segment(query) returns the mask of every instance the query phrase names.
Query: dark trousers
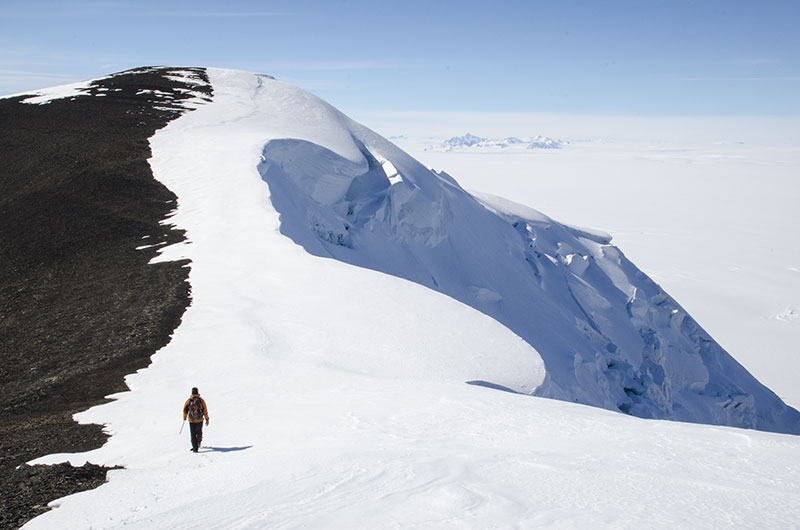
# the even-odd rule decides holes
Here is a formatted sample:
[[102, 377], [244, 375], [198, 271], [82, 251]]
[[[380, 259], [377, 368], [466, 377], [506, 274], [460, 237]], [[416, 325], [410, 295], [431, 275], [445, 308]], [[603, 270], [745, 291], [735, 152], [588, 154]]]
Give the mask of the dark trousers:
[[202, 431], [203, 425], [202, 421], [200, 422], [189, 422], [190, 428], [192, 449], [196, 452], [199, 448], [201, 444], [202, 440]]

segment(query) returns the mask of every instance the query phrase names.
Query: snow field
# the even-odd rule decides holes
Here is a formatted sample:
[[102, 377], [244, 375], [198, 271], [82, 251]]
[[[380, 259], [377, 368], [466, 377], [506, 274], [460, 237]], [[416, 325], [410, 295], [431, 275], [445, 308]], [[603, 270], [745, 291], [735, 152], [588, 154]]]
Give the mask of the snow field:
[[[424, 163], [452, 172], [467, 190], [501, 195], [532, 206], [563, 222], [607, 230], [627, 256], [670, 294], [740, 363], [791, 406], [800, 408], [800, 390], [793, 375], [800, 369], [800, 318], [781, 318], [800, 309], [800, 244], [797, 175], [800, 170], [800, 150], [790, 142], [798, 129], [775, 123], [768, 129], [758, 121], [742, 132], [741, 119], [725, 124], [724, 131], [704, 129], [697, 123], [698, 133], [685, 129], [668, 130], [672, 144], [647, 140], [666, 133], [635, 129], [636, 122], [612, 127], [619, 138], [609, 142], [574, 142], [561, 151], [518, 154], [443, 153], [426, 150], [419, 140], [404, 139], [400, 145]], [[580, 124], [572, 123], [558, 134], [586, 134]], [[735, 139], [745, 135], [745, 144], [712, 142], [718, 138]], [[611, 133], [597, 130], [596, 135]]]
[[[119, 433], [102, 453], [111, 458], [129, 456], [126, 470], [109, 472], [110, 482], [97, 490], [62, 499], [59, 508], [33, 521], [25, 528], [352, 528], [356, 525], [377, 528], [788, 528], [800, 515], [798, 473], [800, 445], [795, 437], [677, 423], [642, 420], [602, 410], [455, 383], [384, 379], [284, 361], [265, 361], [239, 380], [243, 388], [259, 387], [256, 395], [266, 406], [255, 415], [238, 395], [238, 407], [227, 406], [241, 391], [204, 391], [213, 417], [203, 444], [219, 449], [194, 455], [187, 451], [187, 437], [141, 425], [138, 433]], [[178, 426], [165, 418], [159, 427]]]
[[[312, 254], [406, 278], [447, 295], [495, 318], [536, 348], [545, 363], [548, 375], [534, 394], [626, 412], [644, 418], [665, 418], [794, 433], [800, 433], [800, 414], [784, 404], [733, 360], [673, 299], [624, 257], [618, 248], [608, 244], [610, 237], [568, 227], [526, 207], [512, 206], [513, 211], [530, 210], [531, 216], [504, 211], [509, 201], [489, 204], [465, 192], [449, 174], [433, 172], [376, 134], [355, 123], [309, 95], [272, 81], [258, 86], [267, 95], [256, 104], [265, 121], [291, 122], [292, 135], [266, 143], [258, 169], [271, 190], [270, 202], [280, 214], [280, 231]], [[345, 150], [346, 157], [310, 138], [316, 138]], [[303, 116], [286, 120], [298, 111]]]
[[[80, 455], [50, 455], [39, 462], [83, 461], [126, 467], [109, 473], [108, 484], [55, 502], [58, 508], [31, 521], [25, 529], [76, 528], [186, 529], [339, 528], [788, 528], [800, 519], [800, 438], [727, 428], [641, 420], [609, 411], [464, 384], [478, 379], [517, 390], [533, 389], [545, 377], [541, 359], [532, 348], [495, 321], [443, 295], [398, 278], [311, 256], [278, 232], [278, 217], [256, 167], [270, 133], [251, 108], [262, 84], [251, 74], [211, 70], [215, 101], [173, 122], [152, 139], [154, 175], [179, 196], [179, 208], [169, 221], [187, 230], [189, 242], [163, 249], [161, 259], [191, 258], [192, 303], [169, 345], [155, 355], [151, 366], [126, 378], [132, 391], [118, 394], [115, 401], [76, 415], [80, 421], [104, 423], [112, 436], [103, 448]], [[209, 407], [211, 425], [205, 429], [204, 453], [190, 454], [187, 427], [179, 437], [180, 410], [191, 386], [198, 386]], [[349, 144], [339, 143], [338, 131], [297, 125], [296, 135], [348, 157]], [[322, 123], [335, 130], [337, 117], [332, 109]]]

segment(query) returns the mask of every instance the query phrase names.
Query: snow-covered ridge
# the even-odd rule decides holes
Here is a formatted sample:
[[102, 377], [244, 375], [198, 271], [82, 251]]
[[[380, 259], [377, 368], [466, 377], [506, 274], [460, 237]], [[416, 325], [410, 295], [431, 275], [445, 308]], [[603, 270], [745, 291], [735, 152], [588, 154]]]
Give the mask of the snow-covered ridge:
[[[697, 418], [719, 409], [712, 421], [724, 424], [726, 408], [760, 419], [759, 428], [794, 426], [793, 417], [747, 376], [729, 370], [731, 362], [672, 301], [624, 258], [606, 234], [565, 226], [530, 208], [492, 197], [468, 195], [449, 174], [429, 171], [393, 145], [306, 92], [257, 74], [209, 69], [215, 101], [172, 122], [151, 139], [153, 174], [179, 196], [179, 207], [170, 222], [186, 230], [189, 244], [166, 247], [160, 260], [191, 258], [192, 303], [169, 346], [154, 356], [152, 366], [127, 378], [131, 391], [79, 415], [80, 421], [104, 423], [112, 438], [102, 449], [81, 455], [53, 455], [43, 461], [74, 460], [126, 466], [109, 473], [109, 483], [93, 491], [59, 500], [56, 509], [32, 521], [28, 528], [334, 528], [697, 527], [788, 527], [799, 517], [796, 438], [668, 422], [645, 422], [627, 415], [522, 395], [534, 388], [564, 392], [564, 399], [603, 396], [628, 396], [633, 410], [661, 410], [652, 402], [659, 389], [672, 389]], [[201, 454], [188, 453], [186, 438], [178, 438], [179, 410], [191, 385], [199, 386], [212, 414]], [[546, 333], [539, 352], [495, 320], [491, 315]], [[714, 403], [740, 389], [755, 397]], [[280, 233], [279, 229], [315, 253], [340, 259], [318, 259]], [[401, 275], [414, 281], [346, 264], [342, 260]]]
[[[519, 215], [519, 208], [509, 208], [507, 202], [482, 198], [483, 203], [461, 189], [451, 176], [429, 170], [373, 132], [337, 114], [335, 123], [344, 129], [336, 139], [346, 145], [337, 150], [287, 134], [285, 138], [266, 143], [259, 170], [270, 187], [272, 203], [281, 215], [281, 230], [309, 252], [399, 276], [444, 293], [498, 320], [535, 347], [544, 360], [547, 376], [535, 395], [574, 401], [650, 418], [662, 418], [800, 433], [800, 413], [786, 406], [731, 358], [672, 298], [624, 257], [620, 250], [609, 244], [610, 238], [562, 225], [534, 211]], [[312, 116], [319, 116], [326, 103], [304, 100], [302, 108]], [[481, 140], [470, 136], [467, 141], [478, 145]]]
[[[495, 319], [524, 340], [538, 353], [521, 363], [544, 361], [546, 376], [537, 371], [508, 378], [516, 369], [468, 376], [523, 392], [601, 407], [647, 418], [660, 418], [800, 433], [800, 414], [783, 403], [742, 368], [666, 293], [628, 260], [606, 234], [565, 226], [534, 210], [492, 197], [474, 197], [462, 189], [451, 175], [427, 169], [396, 146], [309, 93], [265, 75], [211, 70], [217, 78], [213, 90], [228, 94], [230, 111], [217, 104], [221, 130], [240, 125], [229, 116], [243, 115], [257, 144], [261, 162], [252, 163], [269, 187], [269, 204], [254, 204], [252, 208], [274, 208], [280, 215], [280, 231], [311, 253], [406, 279], [444, 294]], [[176, 69], [160, 73], [186, 79], [193, 74]], [[461, 138], [465, 144], [479, 145], [486, 140], [470, 135]], [[184, 185], [178, 181], [167, 183], [171, 189]], [[239, 224], [258, 223], [247, 216]]]
[[562, 140], [558, 140], [545, 136], [527, 137], [523, 138], [513, 137], [506, 137], [501, 139], [480, 137], [468, 133], [462, 136], [453, 137], [436, 146], [431, 147], [428, 149], [447, 151], [461, 151], [503, 149], [560, 149], [569, 142]]

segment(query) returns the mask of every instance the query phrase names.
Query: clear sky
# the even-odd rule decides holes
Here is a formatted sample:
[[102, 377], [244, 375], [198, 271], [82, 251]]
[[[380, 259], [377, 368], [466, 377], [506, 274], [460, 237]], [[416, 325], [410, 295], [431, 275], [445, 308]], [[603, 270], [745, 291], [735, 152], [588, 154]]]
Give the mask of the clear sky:
[[673, 1], [435, 1], [244, 1], [106, 0], [80, 1], [0, 0], [0, 95], [87, 79], [142, 65], [181, 65], [229, 67], [268, 73], [316, 93], [346, 113], [364, 110], [384, 111], [535, 112], [661, 116], [749, 115], [800, 116], [800, 1], [677, 0]]

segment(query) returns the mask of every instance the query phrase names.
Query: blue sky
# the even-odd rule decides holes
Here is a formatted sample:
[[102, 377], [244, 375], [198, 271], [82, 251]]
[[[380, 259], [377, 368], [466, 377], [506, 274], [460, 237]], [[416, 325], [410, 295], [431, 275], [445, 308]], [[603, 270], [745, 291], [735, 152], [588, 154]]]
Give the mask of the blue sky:
[[800, 116], [800, 2], [790, 1], [523, 1], [495, 2], [479, 1], [282, 1], [80, 1], [0, 0], [0, 93], [11, 93], [95, 77], [137, 66], [157, 64], [230, 67], [268, 73], [312, 91], [344, 111], [370, 110], [381, 111], [537, 112], [658, 116], [754, 115]]

